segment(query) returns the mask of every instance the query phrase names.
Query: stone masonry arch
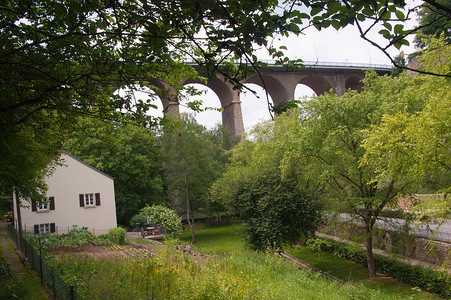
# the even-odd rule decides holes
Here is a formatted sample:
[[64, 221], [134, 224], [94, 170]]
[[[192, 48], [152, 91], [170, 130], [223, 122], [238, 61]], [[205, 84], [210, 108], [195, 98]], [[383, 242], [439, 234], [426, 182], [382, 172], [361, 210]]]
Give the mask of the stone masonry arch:
[[296, 85], [288, 84], [285, 82], [280, 81], [287, 78], [279, 76], [273, 74], [262, 74], [260, 75], [255, 75], [246, 80], [245, 83], [252, 83], [257, 85], [261, 87], [266, 90], [271, 97], [275, 105], [282, 102], [289, 101], [294, 99], [294, 94]]
[[165, 82], [158, 80], [154, 80], [150, 81], [150, 84], [158, 89], [167, 91], [168, 92], [164, 94], [160, 93], [157, 94], [162, 102], [164, 115], [175, 119], [178, 118], [178, 117], [180, 113], [178, 103], [174, 100], [177, 99], [177, 90]]
[[309, 87], [310, 88], [318, 95], [324, 94], [330, 91], [331, 89], [335, 91], [337, 89], [332, 86], [332, 85], [327, 78], [327, 77], [315, 75], [310, 75], [302, 77], [299, 81], [298, 84], [303, 84]]
[[351, 75], [346, 79], [345, 84], [345, 86], [346, 90], [350, 89], [355, 90], [359, 92], [361, 92], [363, 88], [363, 84], [364, 85], [362, 81], [363, 77], [355, 76], [356, 75]]
[[[285, 68], [281, 66], [271, 65], [264, 69], [259, 70], [259, 75], [255, 75], [243, 81], [242, 83], [253, 83], [265, 88], [275, 104], [282, 102], [293, 100], [295, 97], [295, 91], [298, 84], [302, 84], [308, 86], [318, 95], [326, 93], [332, 90], [336, 94], [340, 96], [344, 94], [347, 89], [362, 90], [364, 84], [360, 81], [364, 78], [364, 69], [369, 66], [360, 66], [339, 65], [335, 66], [328, 64], [322, 64], [317, 62], [305, 68], [296, 71], [283, 69]], [[219, 74], [216, 77], [208, 79], [206, 83], [189, 79], [185, 79], [181, 84], [184, 85], [192, 83], [196, 83], [205, 85], [215, 92], [220, 100], [222, 109], [222, 121], [223, 125], [228, 127], [232, 136], [241, 136], [244, 132], [244, 128], [241, 108], [240, 91], [234, 88], [230, 82], [225, 81], [223, 75]], [[169, 90], [168, 94], [159, 95], [163, 105], [165, 115], [169, 115], [173, 117], [177, 117], [179, 113], [178, 103], [173, 99], [176, 99], [176, 90], [172, 87], [165, 83], [160, 81], [155, 81], [151, 83], [157, 88]], [[390, 72], [392, 66], [382, 66], [378, 68], [374, 68], [377, 73], [382, 74], [386, 74]]]

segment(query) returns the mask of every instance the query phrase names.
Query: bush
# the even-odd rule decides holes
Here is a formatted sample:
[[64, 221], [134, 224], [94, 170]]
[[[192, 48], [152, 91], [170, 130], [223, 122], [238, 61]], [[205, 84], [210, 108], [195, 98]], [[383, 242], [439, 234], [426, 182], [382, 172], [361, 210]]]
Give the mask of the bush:
[[321, 205], [313, 194], [308, 192], [295, 181], [287, 180], [281, 181], [279, 174], [269, 174], [255, 179], [251, 182], [246, 183], [244, 187], [238, 195], [235, 204], [237, 210], [243, 220], [244, 229], [245, 235], [249, 244], [253, 249], [260, 250], [270, 249], [271, 250], [281, 249], [285, 246], [298, 242], [300, 238], [309, 236], [312, 231], [316, 230], [320, 220], [321, 214]]
[[165, 227], [167, 234], [172, 237], [177, 238], [181, 235], [182, 231], [181, 221], [182, 219], [177, 215], [175, 211], [169, 208], [162, 205], [155, 205], [151, 206], [147, 206], [142, 209], [140, 215], [144, 215], [146, 218], [146, 223], [149, 216], [149, 222], [151, 223], [160, 225]]
[[132, 229], [135, 229], [135, 225], [138, 223], [142, 226], [147, 223], [147, 216], [145, 214], [141, 213], [135, 215], [131, 218], [130, 225]]
[[124, 228], [118, 227], [116, 228], [114, 228], [110, 229], [108, 234], [109, 238], [110, 241], [117, 244], [122, 245], [125, 243], [125, 239], [126, 231]]
[[[419, 266], [414, 266], [404, 263], [392, 258], [374, 254], [374, 258], [376, 271], [384, 273], [404, 283], [419, 287], [429, 292], [437, 294], [446, 299], [451, 299], [451, 275], [444, 272], [440, 272], [436, 270], [426, 268]], [[318, 248], [332, 253], [340, 257], [351, 260], [360, 264], [366, 265], [366, 255], [363, 249], [354, 245], [348, 244], [326, 239], [312, 239], [308, 241], [309, 246], [314, 246]]]

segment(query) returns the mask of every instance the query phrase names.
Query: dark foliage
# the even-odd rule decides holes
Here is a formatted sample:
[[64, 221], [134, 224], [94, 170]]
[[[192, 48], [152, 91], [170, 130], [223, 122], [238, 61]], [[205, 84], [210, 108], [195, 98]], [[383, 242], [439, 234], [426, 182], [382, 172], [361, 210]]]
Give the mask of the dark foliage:
[[241, 217], [243, 218], [245, 234], [251, 247], [257, 250], [263, 250], [268, 249], [273, 250], [280, 249], [287, 245], [290, 245], [298, 241], [302, 237], [308, 236], [317, 226], [320, 220], [321, 213], [321, 206], [317, 199], [313, 195], [302, 188], [297, 182], [290, 180], [282, 181], [278, 174], [270, 174], [266, 176], [261, 176], [257, 179], [244, 185], [239, 194], [235, 205]]

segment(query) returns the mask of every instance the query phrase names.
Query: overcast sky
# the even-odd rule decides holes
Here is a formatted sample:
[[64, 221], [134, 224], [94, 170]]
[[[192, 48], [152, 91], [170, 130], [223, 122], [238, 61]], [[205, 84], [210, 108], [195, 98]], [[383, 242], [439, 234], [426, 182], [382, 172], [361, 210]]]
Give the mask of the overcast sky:
[[[349, 26], [344, 29], [338, 31], [331, 27], [327, 29], [319, 31], [313, 28], [308, 29], [302, 36], [291, 36], [287, 38], [281, 38], [275, 41], [275, 45], [283, 45], [287, 46], [286, 55], [292, 59], [301, 59], [306, 62], [311, 61], [348, 63], [383, 64], [391, 65], [390, 60], [385, 54], [361, 38], [357, 29], [353, 26]], [[260, 122], [270, 118], [268, 110], [264, 91], [259, 87], [255, 85], [248, 85], [255, 90], [260, 97], [260, 100], [250, 92], [245, 93], [241, 93], [242, 110], [244, 126], [246, 131]], [[221, 113], [216, 111], [209, 111], [196, 114], [197, 122], [211, 128], [222, 121]], [[220, 107], [220, 103], [218, 97], [210, 90], [204, 86], [200, 85], [195, 85], [198, 89], [206, 91], [202, 98], [206, 107]], [[299, 98], [305, 95], [310, 96], [314, 93], [310, 88], [299, 84], [294, 97]], [[376, 33], [382, 28], [378, 28], [369, 36], [379, 43], [385, 43], [386, 41]], [[412, 41], [409, 47], [404, 46], [401, 50], [407, 55], [415, 51]], [[412, 28], [417, 22], [415, 14], [404, 28]], [[264, 51], [257, 51], [257, 56], [262, 59], [267, 59], [269, 58]], [[389, 52], [393, 57], [399, 54], [400, 50], [393, 47]], [[412, 6], [422, 1], [414, 0], [416, 1], [407, 1], [408, 5]], [[181, 105], [180, 112], [191, 111]], [[161, 102], [157, 104], [161, 111]], [[154, 113], [161, 115], [161, 112]]]

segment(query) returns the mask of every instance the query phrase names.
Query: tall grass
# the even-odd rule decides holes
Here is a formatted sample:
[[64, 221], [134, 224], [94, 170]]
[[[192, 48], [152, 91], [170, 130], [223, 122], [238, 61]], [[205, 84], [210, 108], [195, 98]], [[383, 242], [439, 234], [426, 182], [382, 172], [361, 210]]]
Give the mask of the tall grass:
[[125, 259], [108, 261], [90, 258], [76, 259], [68, 256], [57, 262], [56, 268], [64, 272], [65, 280], [75, 285], [76, 289], [81, 296], [87, 299], [351, 299], [378, 299], [378, 292], [367, 289], [352, 289], [337, 285], [320, 277], [313, 273], [300, 271], [279, 257], [267, 254], [247, 252], [245, 256], [229, 255], [221, 259], [211, 258], [204, 261], [195, 259], [169, 247], [156, 258], [150, 257], [129, 258]]
[[[328, 280], [315, 273], [300, 270], [281, 257], [271, 254], [246, 250], [240, 234], [239, 223], [226, 226], [218, 226], [198, 230], [196, 249], [215, 255], [209, 257], [188, 255], [174, 249], [175, 241], [170, 241], [165, 249], [161, 250], [156, 257], [146, 255], [110, 260], [103, 260], [91, 258], [75, 258], [68, 256], [55, 261], [56, 269], [60, 271], [67, 282], [73, 284], [80, 295], [87, 299], [228, 299], [341, 299], [406, 299], [405, 294], [388, 294], [376, 289], [371, 289], [359, 283], [354, 283], [355, 288], [343, 286]], [[185, 238], [188, 243], [188, 232]]]
[[[286, 250], [293, 255], [307, 262], [324, 271], [329, 272], [333, 275], [345, 281], [350, 281], [363, 295], [367, 294], [369, 289], [376, 293], [377, 297], [384, 299], [438, 299], [439, 297], [408, 285], [399, 282], [389, 277], [381, 277], [371, 280], [367, 278], [368, 271], [364, 266], [336, 257], [331, 254], [324, 252], [314, 252], [309, 249], [303, 248], [295, 248]], [[218, 254], [222, 256], [226, 259], [230, 256], [239, 261], [242, 260], [241, 265], [252, 264], [252, 257], [262, 255], [246, 250], [240, 227], [239, 221], [232, 224], [223, 226], [206, 226], [196, 231], [196, 238], [197, 242], [192, 246], [206, 253]], [[268, 266], [269, 278], [280, 276], [279, 284], [284, 278], [289, 282], [292, 273], [295, 278], [299, 272], [296, 268], [293, 273], [286, 271], [289, 269], [274, 272], [274, 265]], [[191, 237], [185, 232], [181, 238], [182, 242], [189, 243]], [[265, 264], [262, 262], [261, 267], [257, 272], [260, 274], [265, 274]], [[315, 292], [322, 297], [314, 297], [314, 299], [323, 299], [320, 291], [315, 288]], [[313, 275], [316, 279], [319, 276]], [[295, 293], [300, 294], [301, 290]], [[284, 292], [288, 293], [288, 289]]]

